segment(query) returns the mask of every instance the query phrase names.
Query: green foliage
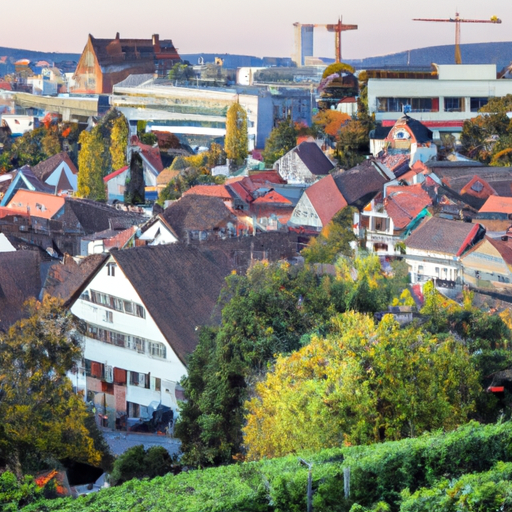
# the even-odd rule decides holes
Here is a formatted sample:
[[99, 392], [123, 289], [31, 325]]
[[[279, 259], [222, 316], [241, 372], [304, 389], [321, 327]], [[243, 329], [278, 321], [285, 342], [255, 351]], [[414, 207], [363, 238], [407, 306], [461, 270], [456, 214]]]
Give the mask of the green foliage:
[[442, 341], [414, 327], [402, 328], [388, 314], [377, 326], [367, 315], [346, 313], [331, 320], [332, 331], [325, 339], [314, 337], [310, 344], [287, 357], [279, 357], [273, 370], [267, 374], [266, 379], [256, 385], [255, 397], [244, 405], [248, 411], [247, 424], [243, 429], [248, 458], [254, 459], [279, 456], [290, 453], [339, 446], [343, 441], [353, 444], [358, 444], [413, 437], [436, 428], [452, 429], [464, 422], [475, 407], [475, 396], [480, 389], [477, 376], [468, 351], [465, 347], [448, 338]]
[[146, 451], [143, 445], [138, 445], [130, 448], [116, 459], [114, 463], [113, 470], [110, 476], [110, 482], [114, 485], [120, 485], [135, 478], [140, 479], [146, 477], [153, 478], [159, 476], [163, 476], [171, 470], [173, 460], [168, 452], [164, 447], [158, 446], [151, 447]]
[[290, 118], [287, 118], [279, 123], [271, 132], [268, 139], [266, 141], [265, 148], [262, 154], [266, 167], [272, 168], [272, 167], [276, 161], [297, 145], [297, 128]]
[[117, 170], [127, 165], [126, 158], [126, 153], [128, 142], [128, 126], [126, 118], [121, 114], [118, 118], [113, 121], [110, 137], [110, 144], [111, 166], [113, 170]]
[[335, 153], [336, 158], [340, 166], [344, 169], [349, 169], [361, 163], [365, 158], [369, 151], [369, 128], [368, 123], [358, 120], [352, 120], [341, 128], [338, 135], [338, 140]]
[[244, 108], [237, 102], [229, 107], [226, 118], [225, 152], [228, 159], [236, 166], [242, 165], [248, 154], [247, 114]]
[[182, 63], [176, 63], [171, 69], [168, 74], [168, 78], [173, 81], [180, 82], [187, 82], [195, 78], [195, 73], [193, 67], [189, 65]]
[[139, 139], [141, 143], [151, 146], [153, 146], [157, 143], [158, 139], [156, 135], [154, 133], [150, 132], [145, 132], [140, 134]]
[[307, 263], [333, 263], [339, 254], [350, 256], [354, 253], [349, 243], [358, 240], [353, 231], [353, 216], [356, 209], [352, 207], [346, 207], [341, 210], [335, 215], [333, 219], [322, 231], [318, 237], [311, 239], [307, 247], [302, 250], [302, 255]]
[[0, 460], [20, 476], [22, 471], [43, 469], [48, 464], [54, 464], [57, 459], [69, 459], [96, 464], [100, 462], [101, 454], [95, 449], [85, 424], [88, 414], [82, 397], [73, 393], [71, 384], [66, 374], [81, 355], [80, 341], [72, 336], [74, 325], [71, 315], [65, 315], [59, 300], [46, 298], [42, 303], [31, 301], [27, 304], [28, 317], [14, 324], [7, 333], [0, 337], [0, 388], [1, 392], [0, 415], [2, 422], [0, 433]]
[[500, 166], [503, 165], [511, 165], [512, 161], [509, 150], [512, 146], [512, 123], [506, 114], [512, 109], [512, 94], [507, 96], [498, 98], [491, 98], [486, 106], [479, 111], [482, 113], [472, 120], [465, 121], [461, 135], [461, 141], [464, 153], [469, 156], [477, 159], [483, 163]]
[[[450, 434], [436, 433], [418, 438], [367, 446], [336, 448], [313, 453], [305, 453], [300, 455], [313, 465], [313, 507], [315, 512], [397, 511], [401, 508], [406, 512], [427, 511], [453, 512], [457, 510], [484, 511], [509, 509], [510, 487], [510, 464], [495, 464], [511, 461], [512, 427], [510, 423], [485, 426], [471, 423]], [[175, 476], [169, 475], [151, 480], [132, 480], [119, 487], [111, 488], [76, 499], [42, 500], [22, 508], [23, 512], [108, 512], [143, 511], [162, 512], [178, 510], [182, 512], [282, 512], [306, 510], [307, 468], [299, 464], [296, 455], [282, 458], [181, 473]], [[350, 499], [344, 497], [343, 473], [345, 467], [351, 467]], [[442, 500], [453, 491], [452, 508], [443, 508]], [[430, 486], [433, 497], [426, 494]]]
[[39, 500], [43, 497], [44, 490], [38, 487], [33, 477], [28, 475], [19, 480], [16, 477], [11, 471], [6, 471], [0, 475], [0, 509], [4, 512], [17, 512], [23, 507]]
[[274, 361], [277, 354], [286, 354], [298, 349], [311, 333], [325, 335], [330, 329], [329, 319], [337, 313], [352, 309], [374, 312], [388, 306], [392, 279], [387, 280], [381, 275], [378, 257], [373, 257], [370, 262], [361, 257], [355, 263], [361, 278], [354, 282], [348, 269], [342, 268], [336, 277], [318, 275], [314, 268], [296, 268], [280, 262], [272, 265], [256, 264], [245, 276], [233, 275], [228, 277], [226, 286], [221, 296], [222, 324], [218, 331], [201, 331], [199, 344], [188, 363], [188, 376], [183, 382], [188, 400], [182, 407], [175, 434], [182, 440], [183, 461], [194, 466], [200, 466], [231, 462], [233, 457], [238, 457], [242, 445], [243, 403], [252, 391], [254, 384]]

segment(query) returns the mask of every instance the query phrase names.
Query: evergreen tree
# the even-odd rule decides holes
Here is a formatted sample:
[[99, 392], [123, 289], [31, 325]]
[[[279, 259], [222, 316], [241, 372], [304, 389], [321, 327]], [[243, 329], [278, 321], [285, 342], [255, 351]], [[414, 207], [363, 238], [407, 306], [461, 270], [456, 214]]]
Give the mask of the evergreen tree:
[[126, 204], [140, 204], [145, 202], [145, 185], [143, 171], [143, 165], [142, 160], [139, 154], [133, 151], [130, 163], [130, 171], [129, 176], [126, 181], [125, 195], [124, 200]]
[[241, 166], [247, 157], [248, 151], [247, 112], [238, 102], [231, 105], [227, 112], [226, 125], [225, 150], [227, 158], [231, 161], [233, 166]]

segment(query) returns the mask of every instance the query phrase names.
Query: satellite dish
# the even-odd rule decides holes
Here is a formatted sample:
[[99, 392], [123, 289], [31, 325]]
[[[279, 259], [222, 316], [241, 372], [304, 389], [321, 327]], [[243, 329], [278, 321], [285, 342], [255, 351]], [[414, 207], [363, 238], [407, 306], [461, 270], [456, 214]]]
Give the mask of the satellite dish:
[[204, 59], [201, 55], [198, 59], [198, 63], [199, 65], [203, 65], [204, 63]]

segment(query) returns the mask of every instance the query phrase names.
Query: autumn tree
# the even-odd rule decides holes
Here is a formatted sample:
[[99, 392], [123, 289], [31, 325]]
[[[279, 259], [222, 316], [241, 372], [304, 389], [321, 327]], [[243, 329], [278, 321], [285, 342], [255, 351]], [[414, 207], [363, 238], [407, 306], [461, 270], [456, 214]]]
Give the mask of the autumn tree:
[[307, 247], [304, 248], [301, 253], [307, 263], [333, 263], [339, 254], [350, 256], [354, 253], [350, 243], [358, 240], [353, 231], [353, 216], [356, 209], [351, 207], [345, 207], [336, 214], [332, 221], [324, 227], [319, 235], [311, 239]]
[[58, 131], [57, 127], [53, 126], [49, 126], [46, 130], [46, 134], [42, 137], [41, 142], [41, 148], [47, 159], [61, 152], [62, 150], [61, 144], [59, 138]]
[[2, 420], [0, 427], [0, 460], [19, 476], [24, 472], [39, 470], [49, 465], [54, 466], [56, 460], [69, 459], [98, 465], [102, 454], [96, 449], [85, 424], [89, 414], [82, 397], [73, 392], [71, 383], [66, 374], [81, 356], [81, 348], [78, 338], [74, 334], [74, 324], [71, 315], [65, 313], [57, 299], [45, 298], [42, 303], [32, 300], [27, 305], [27, 317], [14, 324], [7, 333], [0, 336], [0, 413]]
[[106, 193], [103, 179], [107, 165], [104, 158], [104, 145], [103, 138], [99, 129], [96, 127], [89, 132], [85, 130], [80, 134], [79, 141], [81, 146], [78, 158], [77, 196], [87, 198], [99, 201], [106, 201]]
[[248, 414], [243, 436], [249, 458], [274, 457], [305, 450], [317, 450], [346, 443], [359, 444], [412, 437], [433, 429], [453, 429], [466, 420], [475, 407], [475, 398], [479, 390], [478, 377], [467, 348], [450, 337], [441, 340], [414, 327], [402, 328], [388, 314], [377, 326], [369, 316], [353, 313], [347, 313], [332, 320], [333, 332], [325, 338], [316, 337], [306, 346], [292, 355], [279, 357], [272, 372], [268, 373], [266, 379], [256, 385], [256, 396], [246, 403]]
[[297, 128], [291, 119], [287, 118], [279, 123], [271, 132], [265, 144], [265, 148], [262, 154], [265, 164], [267, 167], [271, 168], [277, 160], [283, 156], [297, 145]]
[[226, 125], [225, 148], [226, 156], [235, 167], [243, 164], [248, 154], [247, 114], [244, 108], [237, 102], [229, 107], [226, 118]]
[[342, 127], [338, 133], [335, 155], [338, 162], [341, 167], [346, 170], [356, 166], [364, 160], [369, 151], [369, 129], [366, 124], [359, 120], [352, 120]]
[[329, 109], [330, 110], [323, 110], [314, 116], [313, 121], [316, 126], [326, 135], [333, 139], [337, 138], [339, 131], [345, 124], [351, 120], [349, 115], [338, 111]]
[[113, 170], [117, 170], [127, 165], [126, 158], [126, 153], [128, 142], [128, 125], [126, 119], [122, 114], [113, 121], [110, 137], [110, 144], [111, 166]]

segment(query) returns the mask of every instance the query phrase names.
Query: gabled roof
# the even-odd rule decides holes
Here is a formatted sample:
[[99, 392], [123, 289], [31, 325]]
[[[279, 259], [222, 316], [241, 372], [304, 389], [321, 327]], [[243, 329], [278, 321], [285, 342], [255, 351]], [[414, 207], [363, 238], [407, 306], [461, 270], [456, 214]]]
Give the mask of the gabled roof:
[[420, 224], [406, 240], [405, 243], [407, 248], [443, 253], [454, 256], [459, 256], [470, 246], [480, 233], [482, 228], [479, 224], [475, 224], [433, 217], [429, 217]]
[[406, 126], [413, 135], [417, 143], [421, 143], [430, 142], [433, 140], [433, 133], [429, 128], [419, 121], [406, 115], [404, 115], [396, 121], [395, 125], [391, 130], [387, 138], [389, 139], [395, 128], [405, 127]]
[[34, 217], [38, 217], [47, 219], [51, 219], [64, 207], [65, 201], [64, 197], [45, 193], [21, 189], [19, 189], [8, 204], [8, 207], [17, 210], [22, 210], [29, 211], [30, 215]]
[[347, 202], [338, 188], [332, 175], [329, 175], [312, 184], [305, 192], [321, 221], [323, 226], [329, 223], [336, 214], [343, 208], [347, 206]]
[[472, 179], [461, 189], [460, 194], [462, 195], [467, 194], [472, 195], [476, 197], [486, 199], [492, 195], [498, 195], [496, 191], [487, 181], [480, 177], [475, 174]]
[[277, 204], [281, 205], [292, 206], [292, 202], [277, 192], [272, 190], [267, 193], [255, 199], [252, 204], [259, 205], [266, 204], [270, 206], [273, 204]]
[[292, 150], [296, 153], [312, 174], [320, 176], [330, 174], [328, 173], [336, 167], [332, 162], [323, 152], [315, 142], [304, 141]]
[[103, 178], [103, 180], [106, 184], [107, 183], [112, 179], [117, 176], [129, 170], [129, 166], [125, 166], [121, 168], [115, 171], [114, 171]]
[[388, 172], [377, 163], [372, 160], [367, 160], [359, 165], [347, 171], [340, 171], [333, 174], [334, 180], [339, 190], [345, 199], [348, 205], [355, 206], [361, 209], [379, 192], [383, 189], [383, 185], [395, 177], [393, 176], [388, 176]]
[[31, 168], [34, 175], [40, 179], [41, 181], [45, 182], [61, 163], [65, 162], [73, 174], [77, 175], [78, 171], [76, 167], [71, 160], [67, 152], [64, 151], [51, 157], [46, 160], [39, 163], [35, 166]]
[[139, 153], [143, 160], [150, 166], [152, 171], [157, 175], [163, 171], [163, 166], [158, 146], [152, 146], [141, 143], [137, 136], [132, 136], [131, 141], [132, 145], [139, 147]]
[[192, 195], [198, 195], [205, 196], [216, 197], [220, 198], [224, 200], [231, 200], [232, 198], [224, 185], [197, 185], [190, 188], [190, 189], [183, 193], [183, 196]]
[[213, 197], [196, 195], [187, 195], [172, 204], [163, 211], [159, 216], [166, 224], [168, 224], [177, 235], [180, 240], [185, 240], [188, 231], [209, 231], [219, 227], [223, 226], [228, 222], [232, 222], [236, 223], [236, 218], [233, 214], [226, 206], [223, 200], [217, 197]]
[[72, 198], [66, 197], [66, 206], [72, 210], [86, 234], [94, 233], [107, 230], [112, 228], [115, 221], [117, 228], [128, 228], [129, 226], [141, 224], [147, 220], [143, 215], [137, 213], [118, 210], [115, 207], [87, 199]]
[[253, 173], [250, 173], [249, 178], [252, 182], [264, 183], [283, 184], [288, 183], [280, 175], [276, 170], [267, 170], [265, 171], [261, 171]]
[[24, 312], [23, 305], [29, 298], [38, 298], [41, 288], [41, 257], [38, 251], [26, 251], [4, 252], [0, 254], [0, 330], [5, 331], [15, 322], [24, 317]]
[[213, 311], [226, 276], [230, 274], [232, 269], [227, 257], [218, 249], [176, 243], [167, 245], [151, 246], [115, 251], [111, 253], [118, 265], [134, 287], [148, 311], [181, 361], [186, 364], [188, 355], [192, 353], [197, 344], [197, 327], [211, 323]]
[[401, 230], [407, 227], [420, 213], [423, 209], [431, 204], [431, 200], [427, 192], [422, 187], [420, 183], [416, 185], [399, 187], [387, 187], [386, 191], [387, 196], [384, 202], [386, 210], [390, 218], [392, 218], [395, 229]]
[[70, 256], [65, 256], [63, 261], [55, 264], [49, 270], [48, 275], [44, 284], [44, 294], [62, 299], [66, 305], [78, 297], [82, 289], [92, 278], [95, 273], [103, 264], [108, 257], [108, 254], [94, 254], [78, 261]]
[[483, 245], [487, 243], [491, 244], [498, 252], [508, 266], [512, 266], [512, 248], [506, 243], [500, 240], [495, 239], [485, 236], [484, 239], [469, 250], [464, 256], [464, 257], [468, 255], [477, 251]]
[[16, 173], [9, 185], [0, 204], [4, 207], [11, 199], [16, 190], [23, 189], [48, 193], [53, 194], [55, 191], [55, 187], [47, 184], [42, 181], [33, 173], [31, 169], [27, 164], [16, 171]]
[[478, 213], [497, 213], [512, 214], [512, 197], [502, 197], [491, 194], [480, 209]]

